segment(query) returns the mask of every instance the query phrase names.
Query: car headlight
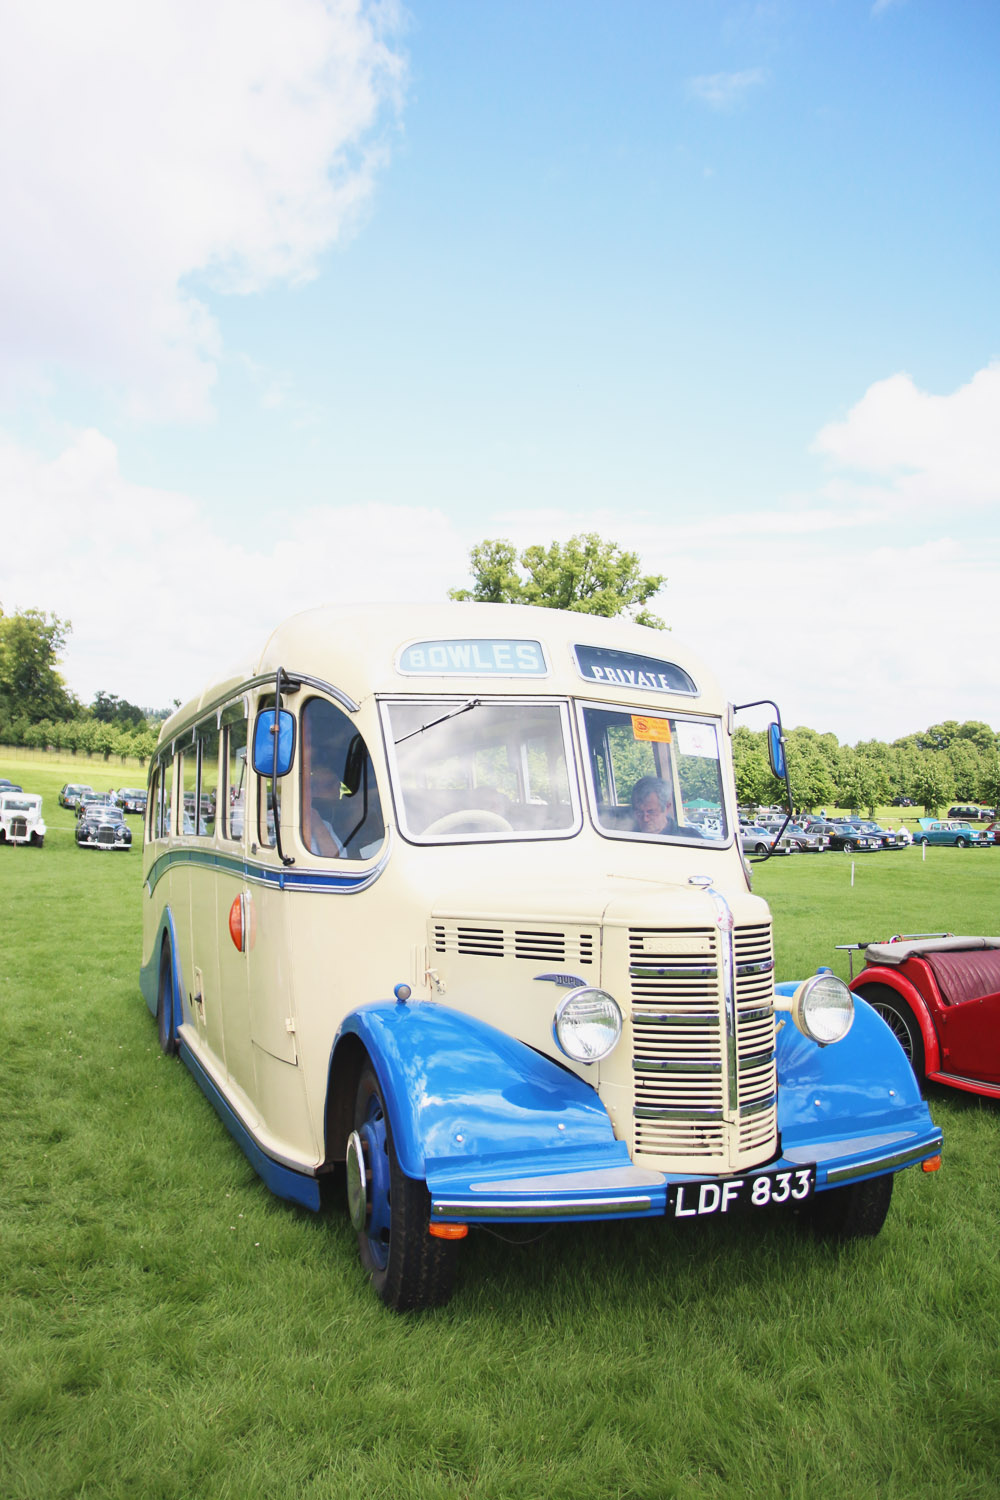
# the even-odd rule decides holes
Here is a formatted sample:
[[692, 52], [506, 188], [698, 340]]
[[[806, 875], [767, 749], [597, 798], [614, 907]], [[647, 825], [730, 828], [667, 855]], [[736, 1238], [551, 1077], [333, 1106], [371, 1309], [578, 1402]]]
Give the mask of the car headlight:
[[827, 1045], [842, 1040], [850, 1030], [854, 1017], [853, 995], [844, 982], [832, 973], [820, 973], [812, 976], [800, 985], [792, 998], [790, 1009], [794, 1023], [804, 1036], [822, 1045]]
[[565, 1055], [575, 1062], [594, 1063], [609, 1055], [619, 1040], [622, 1029], [622, 1014], [615, 999], [604, 990], [590, 987], [580, 987], [571, 991], [563, 997], [556, 1009], [553, 1025], [555, 1040]]

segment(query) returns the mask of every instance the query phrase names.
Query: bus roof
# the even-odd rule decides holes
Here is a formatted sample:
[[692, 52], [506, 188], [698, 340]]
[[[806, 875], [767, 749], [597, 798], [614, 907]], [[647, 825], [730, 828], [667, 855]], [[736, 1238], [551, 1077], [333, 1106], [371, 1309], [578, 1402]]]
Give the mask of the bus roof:
[[438, 604], [376, 604], [324, 605], [298, 613], [275, 628], [259, 655], [243, 669], [226, 673], [166, 720], [159, 739], [167, 740], [241, 684], [275, 673], [279, 666], [291, 675], [304, 674], [329, 683], [358, 702], [378, 693], [473, 693], [518, 692], [582, 696], [627, 702], [655, 703], [721, 714], [726, 705], [714, 676], [672, 635], [622, 619], [521, 605], [447, 602]]

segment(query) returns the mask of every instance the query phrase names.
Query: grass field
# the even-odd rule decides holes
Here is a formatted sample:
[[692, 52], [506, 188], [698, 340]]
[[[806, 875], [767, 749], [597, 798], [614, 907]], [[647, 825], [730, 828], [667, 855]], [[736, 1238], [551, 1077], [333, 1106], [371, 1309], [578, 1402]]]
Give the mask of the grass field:
[[[318, 1217], [278, 1202], [260, 1184], [183, 1067], [163, 1056], [138, 989], [140, 852], [79, 851], [54, 795], [71, 770], [19, 759], [0, 770], [43, 794], [50, 835], [43, 850], [0, 848], [0, 1500], [384, 1497], [872, 1497], [1000, 1495], [1000, 1277], [996, 1248], [1000, 1187], [1000, 1108], [971, 1097], [932, 1091], [931, 1110], [946, 1134], [943, 1171], [901, 1173], [881, 1237], [840, 1252], [812, 1241], [786, 1220], [673, 1227], [655, 1223], [555, 1228], [517, 1247], [482, 1232], [469, 1237], [455, 1299], [441, 1312], [403, 1319], [384, 1310], [367, 1287], [340, 1202]], [[798, 977], [825, 962], [847, 973], [834, 944], [910, 930], [1000, 930], [1000, 851], [936, 849], [853, 857], [837, 854], [776, 859], [755, 869], [755, 886], [773, 905], [780, 977]]]

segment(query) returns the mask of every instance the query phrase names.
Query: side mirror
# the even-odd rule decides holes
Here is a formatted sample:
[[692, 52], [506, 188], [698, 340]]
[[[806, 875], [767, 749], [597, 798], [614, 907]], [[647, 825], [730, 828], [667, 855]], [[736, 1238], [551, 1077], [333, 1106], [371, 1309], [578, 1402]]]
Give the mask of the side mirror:
[[786, 760], [783, 740], [778, 723], [772, 722], [768, 727], [767, 736], [768, 752], [771, 768], [775, 777], [782, 781], [786, 780]]
[[293, 715], [285, 709], [277, 713], [272, 709], [261, 711], [258, 715], [255, 728], [253, 747], [253, 769], [259, 775], [265, 777], [283, 777], [290, 771], [294, 755], [295, 737], [295, 723]]

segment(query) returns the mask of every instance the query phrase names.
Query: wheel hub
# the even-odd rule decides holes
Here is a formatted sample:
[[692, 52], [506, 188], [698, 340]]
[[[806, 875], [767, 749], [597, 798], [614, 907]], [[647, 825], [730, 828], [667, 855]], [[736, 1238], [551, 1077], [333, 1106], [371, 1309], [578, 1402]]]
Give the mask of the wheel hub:
[[348, 1140], [346, 1151], [346, 1173], [348, 1208], [351, 1225], [357, 1234], [365, 1231], [368, 1211], [367, 1194], [367, 1174], [362, 1143], [358, 1131], [353, 1131]]

